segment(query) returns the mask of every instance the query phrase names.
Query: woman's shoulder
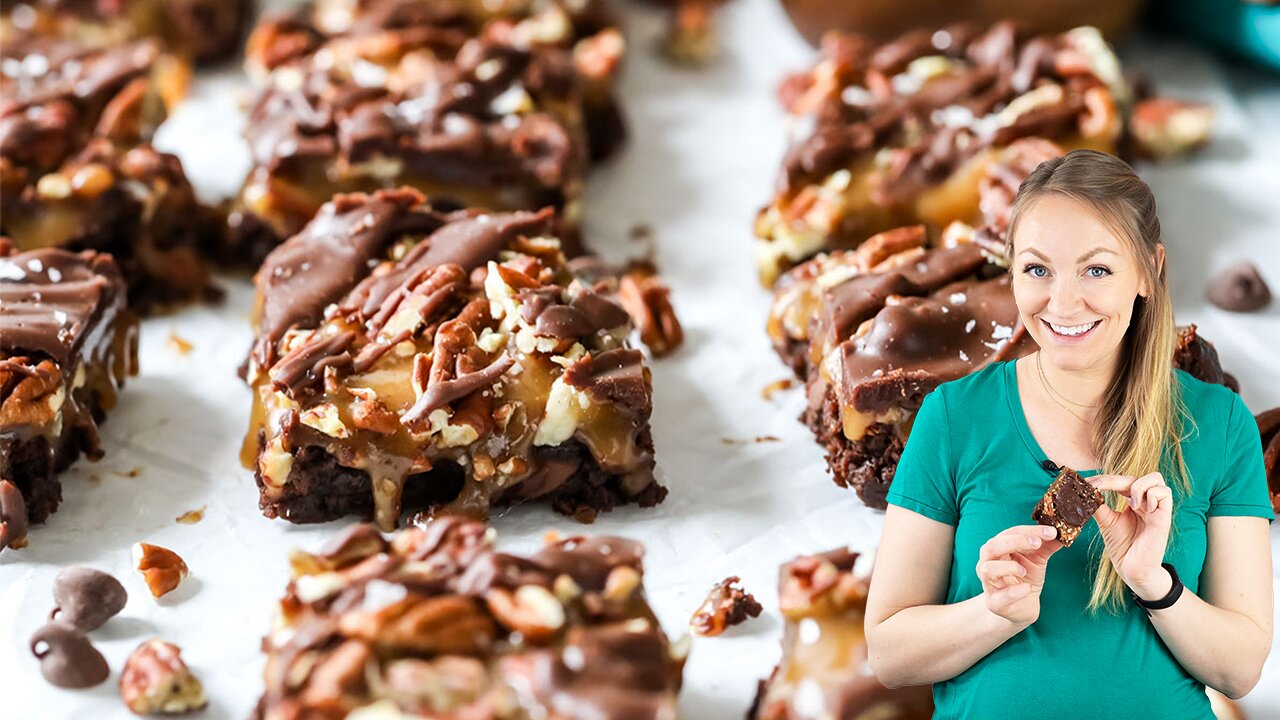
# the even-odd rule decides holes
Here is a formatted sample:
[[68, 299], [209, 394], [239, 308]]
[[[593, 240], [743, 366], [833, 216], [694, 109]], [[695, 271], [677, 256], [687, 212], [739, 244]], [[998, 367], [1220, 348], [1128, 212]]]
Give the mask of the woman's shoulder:
[[1006, 363], [1013, 361], [1004, 361], [991, 364], [977, 371], [957, 379], [941, 383], [935, 392], [944, 393], [948, 406], [968, 406], [972, 403], [982, 404], [1003, 393], [1005, 389], [1003, 375]]
[[1235, 391], [1223, 385], [1203, 381], [1180, 369], [1175, 369], [1174, 374], [1180, 390], [1182, 401], [1188, 412], [1199, 423], [1226, 424], [1233, 412], [1237, 410], [1237, 404], [1243, 406], [1243, 402]]

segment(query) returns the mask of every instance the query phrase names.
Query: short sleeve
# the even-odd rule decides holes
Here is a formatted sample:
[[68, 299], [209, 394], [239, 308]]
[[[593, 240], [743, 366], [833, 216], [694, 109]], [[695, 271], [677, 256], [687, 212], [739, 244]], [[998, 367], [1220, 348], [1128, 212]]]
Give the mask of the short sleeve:
[[1275, 516], [1270, 502], [1259, 432], [1254, 418], [1238, 395], [1232, 393], [1232, 405], [1228, 419], [1224, 450], [1225, 461], [1222, 474], [1210, 498], [1207, 516], [1253, 516], [1274, 520]]
[[927, 396], [917, 414], [897, 467], [887, 497], [887, 502], [913, 511], [937, 521], [953, 526], [957, 525], [959, 518], [951, 444], [951, 437], [944, 396], [939, 388]]

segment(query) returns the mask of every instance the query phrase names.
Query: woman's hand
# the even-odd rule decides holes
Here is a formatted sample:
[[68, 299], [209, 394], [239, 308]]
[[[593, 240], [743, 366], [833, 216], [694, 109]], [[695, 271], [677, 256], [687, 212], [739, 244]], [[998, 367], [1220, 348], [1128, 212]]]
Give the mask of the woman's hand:
[[1161, 567], [1167, 546], [1172, 518], [1172, 492], [1159, 472], [1136, 478], [1118, 475], [1099, 475], [1085, 479], [1099, 489], [1122, 494], [1128, 505], [1116, 511], [1104, 503], [1094, 514], [1112, 564], [1122, 580], [1144, 600], [1155, 600], [1167, 594], [1172, 582], [1168, 572]]
[[1063, 546], [1055, 539], [1055, 528], [1039, 525], [1012, 526], [994, 536], [981, 547], [976, 572], [982, 584], [985, 603], [990, 612], [1007, 620], [1020, 628], [1024, 628], [1037, 621], [1040, 609], [1040, 596], [1044, 583], [1046, 567], [1050, 556]]

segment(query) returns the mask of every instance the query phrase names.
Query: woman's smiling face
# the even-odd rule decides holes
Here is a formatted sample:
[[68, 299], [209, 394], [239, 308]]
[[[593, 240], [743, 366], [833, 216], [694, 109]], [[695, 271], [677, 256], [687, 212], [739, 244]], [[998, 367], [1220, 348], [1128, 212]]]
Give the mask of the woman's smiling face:
[[[1136, 296], [1149, 294], [1149, 283], [1127, 243], [1099, 218], [1095, 211], [1079, 201], [1057, 193], [1047, 193], [1025, 209], [1018, 221], [1011, 263], [1013, 293], [1022, 320], [1048, 360], [1065, 371], [1110, 367], [1130, 324]], [[1157, 262], [1164, 260], [1159, 248]]]

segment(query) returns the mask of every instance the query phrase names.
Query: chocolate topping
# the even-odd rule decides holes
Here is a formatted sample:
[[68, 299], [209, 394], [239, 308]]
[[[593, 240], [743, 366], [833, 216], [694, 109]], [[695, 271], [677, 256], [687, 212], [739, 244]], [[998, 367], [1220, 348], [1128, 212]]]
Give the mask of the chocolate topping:
[[1063, 467], [1032, 513], [1032, 519], [1039, 524], [1057, 528], [1058, 538], [1065, 547], [1071, 547], [1084, 525], [1106, 499], [1099, 490], [1079, 476], [1073, 469]]
[[620, 348], [586, 356], [570, 365], [565, 371], [564, 378], [566, 383], [606, 400], [627, 408], [636, 413], [647, 415], [649, 408], [650, 382], [648, 369], [643, 365], [643, 355], [637, 350]]
[[323, 380], [324, 372], [327, 367], [348, 368], [354, 363], [348, 349], [355, 337], [354, 333], [348, 331], [313, 340], [301, 345], [283, 358], [272, 367], [269, 374], [274, 385], [296, 397], [304, 389]]
[[964, 280], [948, 285], [927, 298], [907, 297], [885, 306], [875, 317], [867, 333], [840, 344], [842, 376], [840, 389], [843, 399], [861, 412], [875, 413], [901, 401], [918, 408], [919, 400], [940, 383], [963, 377], [991, 363], [1024, 355], [1033, 344], [1019, 318], [1007, 275], [984, 281]]
[[1254, 416], [1258, 426], [1263, 450], [1264, 466], [1266, 473], [1273, 509], [1280, 514], [1280, 408], [1274, 408]]
[[523, 304], [522, 317], [526, 322], [534, 323], [538, 334], [558, 338], [567, 338], [588, 335], [626, 325], [630, 319], [627, 312], [616, 303], [603, 297], [588, 289], [584, 289], [575, 295], [568, 304], [558, 303], [558, 292], [539, 289], [521, 291], [519, 297]]
[[50, 247], [0, 258], [0, 350], [7, 354], [36, 353], [48, 356], [61, 366], [68, 367], [85, 355], [98, 352], [100, 345], [110, 336], [111, 322], [124, 305], [124, 282], [111, 257], [90, 252], [76, 253]]

